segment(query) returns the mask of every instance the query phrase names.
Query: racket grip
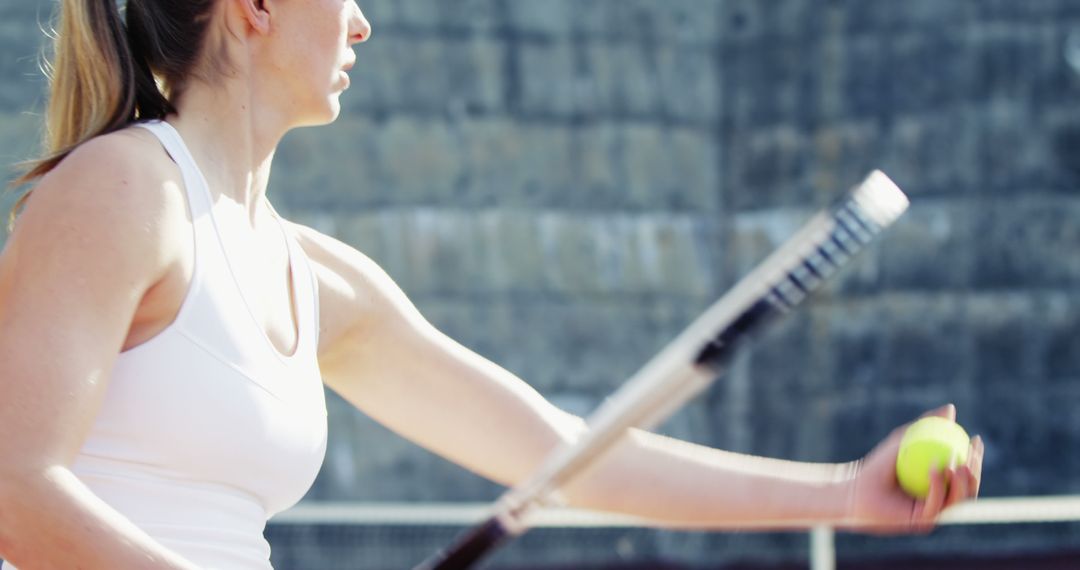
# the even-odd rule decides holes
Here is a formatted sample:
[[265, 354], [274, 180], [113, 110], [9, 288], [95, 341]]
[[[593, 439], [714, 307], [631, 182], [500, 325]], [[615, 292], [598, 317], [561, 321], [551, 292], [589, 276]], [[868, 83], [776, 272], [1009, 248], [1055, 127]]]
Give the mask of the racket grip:
[[478, 526], [462, 537], [451, 547], [438, 553], [414, 568], [414, 570], [461, 570], [469, 568], [507, 539], [511, 534], [497, 517], [491, 517], [484, 523]]

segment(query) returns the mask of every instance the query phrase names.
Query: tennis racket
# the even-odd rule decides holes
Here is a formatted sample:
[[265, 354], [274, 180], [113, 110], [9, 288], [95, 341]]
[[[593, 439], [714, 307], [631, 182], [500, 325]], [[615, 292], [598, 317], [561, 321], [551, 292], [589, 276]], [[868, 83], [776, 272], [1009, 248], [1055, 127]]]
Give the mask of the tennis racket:
[[884, 173], [875, 170], [860, 184], [811, 219], [805, 226], [734, 286], [601, 405], [587, 420], [588, 429], [578, 441], [555, 450], [528, 480], [506, 492], [495, 504], [493, 514], [452, 546], [419, 565], [415, 570], [460, 570], [471, 566], [510, 538], [526, 532], [529, 513], [548, 502], [555, 492], [584, 468], [603, 457], [629, 428], [651, 429], [710, 384], [724, 371], [738, 347], [769, 323], [787, 314], [907, 210], [908, 198]]

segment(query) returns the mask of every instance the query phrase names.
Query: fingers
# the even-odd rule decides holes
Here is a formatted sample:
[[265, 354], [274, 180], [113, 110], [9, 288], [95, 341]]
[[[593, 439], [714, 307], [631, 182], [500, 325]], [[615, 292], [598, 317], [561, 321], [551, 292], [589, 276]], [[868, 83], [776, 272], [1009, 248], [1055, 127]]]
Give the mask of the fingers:
[[947, 498], [943, 506], [943, 510], [955, 504], [967, 500], [970, 496], [972, 479], [972, 475], [968, 465], [963, 465], [956, 468], [951, 474], [949, 478]]
[[981, 436], [975, 436], [971, 442], [969, 453], [969, 460], [967, 465], [969, 469], [971, 481], [969, 485], [971, 497], [977, 497], [981, 483], [981, 477], [984, 452], [984, 444]]
[[921, 509], [917, 509], [916, 526], [922, 530], [924, 525], [931, 525], [944, 509], [961, 502], [977, 497], [981, 478], [982, 459], [984, 451], [984, 445], [980, 436], [975, 436], [970, 445], [968, 462], [964, 465], [954, 466], [931, 473], [931, 487], [930, 492]]
[[944, 507], [947, 496], [947, 478], [952, 470], [932, 468], [930, 476], [930, 487], [928, 495], [921, 503], [917, 503], [913, 513], [912, 525], [916, 531], [929, 532], [932, 528], [937, 518]]

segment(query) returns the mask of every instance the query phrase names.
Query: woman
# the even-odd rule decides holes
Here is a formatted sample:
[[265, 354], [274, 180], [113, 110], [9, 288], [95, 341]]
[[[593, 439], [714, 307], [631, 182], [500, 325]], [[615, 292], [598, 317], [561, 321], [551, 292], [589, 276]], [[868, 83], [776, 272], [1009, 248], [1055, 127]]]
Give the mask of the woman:
[[[261, 535], [266, 518], [298, 501], [312, 482], [325, 451], [326, 424], [322, 382], [378, 421], [446, 458], [505, 485], [523, 479], [551, 449], [582, 432], [582, 421], [556, 409], [515, 376], [451, 341], [424, 320], [388, 276], [360, 252], [323, 234], [279, 218], [264, 195], [275, 148], [288, 129], [334, 121], [355, 55], [351, 47], [371, 37], [371, 27], [352, 0], [128, 0], [125, 25], [112, 0], [63, 0], [48, 119], [50, 154], [32, 167], [25, 181], [34, 181], [0, 260], [0, 419], [0, 557], [25, 568], [269, 568], [269, 548]], [[929, 498], [916, 502], [899, 492], [893, 474], [899, 429], [859, 463], [814, 465], [739, 455], [636, 432], [604, 463], [561, 491], [573, 506], [634, 514], [671, 527], [726, 528], [749, 524], [781, 527], [806, 519], [874, 530], [928, 530], [943, 508], [977, 495], [982, 446], [975, 438], [969, 463], [935, 473]], [[931, 413], [955, 418], [949, 405]]]

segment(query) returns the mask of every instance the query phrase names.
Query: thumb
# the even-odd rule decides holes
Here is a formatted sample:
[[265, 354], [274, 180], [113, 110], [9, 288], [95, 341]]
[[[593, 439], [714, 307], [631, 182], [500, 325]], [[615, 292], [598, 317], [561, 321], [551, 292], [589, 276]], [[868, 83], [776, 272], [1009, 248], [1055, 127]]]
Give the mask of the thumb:
[[956, 408], [954, 404], [950, 403], [936, 409], [926, 412], [920, 416], [920, 419], [928, 417], [942, 417], [954, 422], [956, 421]]

